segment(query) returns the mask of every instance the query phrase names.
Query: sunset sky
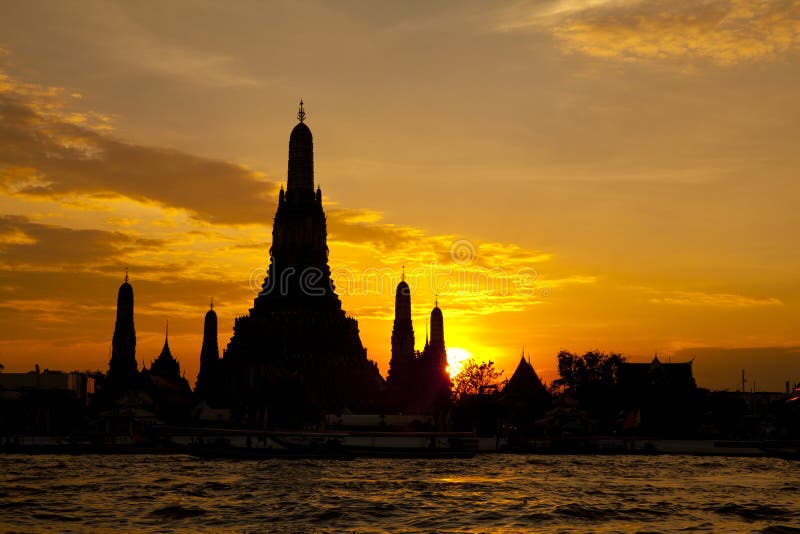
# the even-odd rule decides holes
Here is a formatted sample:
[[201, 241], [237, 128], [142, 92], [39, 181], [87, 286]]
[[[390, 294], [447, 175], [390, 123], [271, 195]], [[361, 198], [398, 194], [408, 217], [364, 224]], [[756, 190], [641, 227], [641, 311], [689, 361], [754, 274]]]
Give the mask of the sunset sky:
[[581, 0], [410, 2], [334, 1], [0, 2], [0, 361], [8, 372], [42, 369], [108, 369], [117, 290], [128, 267], [136, 298], [137, 359], [149, 366], [163, 345], [165, 321], [170, 320], [170, 346], [192, 383], [197, 375], [204, 314], [213, 295], [218, 316], [220, 348], [227, 344], [235, 316], [246, 314], [265, 273], [278, 190], [286, 178], [288, 140], [301, 96], [315, 141], [315, 171], [328, 215], [330, 261], [345, 310], [359, 321], [363, 342], [385, 376], [389, 364], [394, 292], [403, 264], [411, 287], [417, 347], [421, 349], [436, 292], [444, 314], [446, 342], [513, 372], [523, 346], [545, 381], [555, 379], [557, 351], [617, 350], [633, 361], [694, 359], [699, 386], [735, 390], [743, 368], [759, 390], [781, 390], [800, 375], [800, 0], [716, 0], [694, 1]]

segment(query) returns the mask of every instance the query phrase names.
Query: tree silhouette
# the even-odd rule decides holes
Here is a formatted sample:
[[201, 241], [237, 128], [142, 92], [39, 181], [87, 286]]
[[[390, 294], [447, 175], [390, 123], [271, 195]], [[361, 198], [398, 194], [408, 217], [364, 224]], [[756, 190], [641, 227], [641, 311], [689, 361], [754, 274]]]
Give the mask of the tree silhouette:
[[566, 388], [588, 414], [606, 428], [612, 427], [619, 408], [619, 393], [617, 385], [619, 369], [625, 358], [617, 353], [606, 354], [598, 351], [589, 351], [582, 356], [563, 350], [557, 355], [560, 378], [554, 381], [555, 385]]
[[581, 356], [562, 349], [557, 356], [558, 362], [558, 367], [560, 378], [554, 381], [555, 385], [566, 388], [578, 393], [587, 388], [608, 387], [616, 384], [620, 365], [625, 361], [624, 357], [617, 353], [606, 354], [598, 351], [590, 351]]
[[479, 363], [474, 358], [467, 361], [464, 365], [462, 369], [454, 379], [454, 394], [456, 399], [460, 399], [467, 395], [474, 395], [480, 393], [483, 388], [495, 386], [498, 387], [502, 384], [501, 378], [504, 372], [495, 369], [494, 362], [490, 361]]

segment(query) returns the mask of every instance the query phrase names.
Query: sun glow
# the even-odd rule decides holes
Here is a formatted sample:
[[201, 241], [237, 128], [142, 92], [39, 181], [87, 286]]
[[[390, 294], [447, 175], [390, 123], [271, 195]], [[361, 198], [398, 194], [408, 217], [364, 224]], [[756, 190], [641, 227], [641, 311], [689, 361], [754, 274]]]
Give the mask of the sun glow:
[[466, 361], [467, 361], [473, 356], [471, 352], [463, 348], [457, 347], [447, 348], [447, 357], [448, 365], [447, 369], [451, 378], [457, 376], [462, 369]]

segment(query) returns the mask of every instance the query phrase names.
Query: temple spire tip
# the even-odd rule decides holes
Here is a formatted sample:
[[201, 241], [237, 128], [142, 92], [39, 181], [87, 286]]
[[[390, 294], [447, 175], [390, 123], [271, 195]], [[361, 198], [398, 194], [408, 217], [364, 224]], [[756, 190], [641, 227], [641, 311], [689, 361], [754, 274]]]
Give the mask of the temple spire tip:
[[304, 122], [306, 114], [305, 115], [303, 99], [301, 98], [300, 100], [298, 112], [297, 117], [300, 123]]

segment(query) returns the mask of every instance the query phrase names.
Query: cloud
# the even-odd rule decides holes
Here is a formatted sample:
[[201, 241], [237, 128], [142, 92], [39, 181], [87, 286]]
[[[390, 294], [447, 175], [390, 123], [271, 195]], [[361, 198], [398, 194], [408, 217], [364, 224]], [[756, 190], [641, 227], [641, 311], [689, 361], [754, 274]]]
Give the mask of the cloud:
[[[74, 32], [74, 36], [95, 52], [107, 56], [111, 65], [120, 66], [127, 71], [137, 71], [165, 78], [173, 78], [201, 86], [224, 89], [256, 87], [265, 86], [265, 81], [246, 72], [242, 67], [240, 58], [213, 48], [214, 39], [206, 39], [203, 44], [211, 49], [204, 50], [195, 43], [188, 43], [175, 36], [178, 32], [172, 32], [169, 38], [147, 26], [146, 18], [131, 12], [127, 6], [106, 2], [90, 0], [75, 24], [80, 27], [80, 31]], [[59, 14], [62, 20], [69, 21], [75, 17], [74, 10], [66, 9], [60, 14], [56, 5], [49, 10]], [[191, 6], [192, 11], [203, 11], [203, 6]], [[102, 47], [97, 46], [98, 42], [103, 43]]]
[[68, 110], [63, 89], [16, 82], [4, 75], [0, 79], [0, 187], [9, 194], [37, 197], [58, 197], [68, 193], [84, 193], [126, 196], [134, 200], [155, 202], [188, 210], [196, 217], [208, 221], [228, 223], [260, 223], [268, 220], [278, 185], [261, 174], [234, 163], [205, 158], [166, 148], [137, 145], [110, 136], [111, 118], [91, 113], [76, 114]]
[[77, 267], [90, 270], [94, 267], [111, 262], [117, 263], [122, 256], [131, 251], [141, 252], [157, 250], [165, 246], [164, 242], [157, 239], [136, 237], [120, 232], [112, 232], [90, 229], [74, 229], [36, 223], [20, 216], [0, 216], [0, 250], [3, 258], [0, 262], [0, 268], [9, 270], [66, 271], [74, 272]]
[[548, 28], [566, 51], [596, 57], [630, 61], [655, 60], [707, 60], [722, 65], [758, 60], [771, 60], [798, 49], [800, 45], [800, 3], [795, 0], [712, 0], [701, 2], [678, 3], [665, 0], [657, 0], [649, 2], [627, 1], [548, 2], [549, 9], [536, 8], [525, 3], [525, 14], [514, 20], [507, 15], [496, 28], [502, 31]]
[[729, 293], [710, 293], [694, 291], [679, 291], [661, 292], [654, 290], [647, 290], [658, 294], [650, 298], [649, 302], [656, 304], [666, 304], [671, 305], [694, 306], [731, 307], [737, 308], [752, 307], [777, 306], [784, 305], [782, 301], [773, 297], [753, 297]]
[[567, 17], [593, 9], [601, 8], [618, 7], [637, 3], [641, 0], [532, 0], [512, 4], [499, 10], [495, 16], [496, 20], [493, 30], [503, 32], [535, 28], [545, 28]]

